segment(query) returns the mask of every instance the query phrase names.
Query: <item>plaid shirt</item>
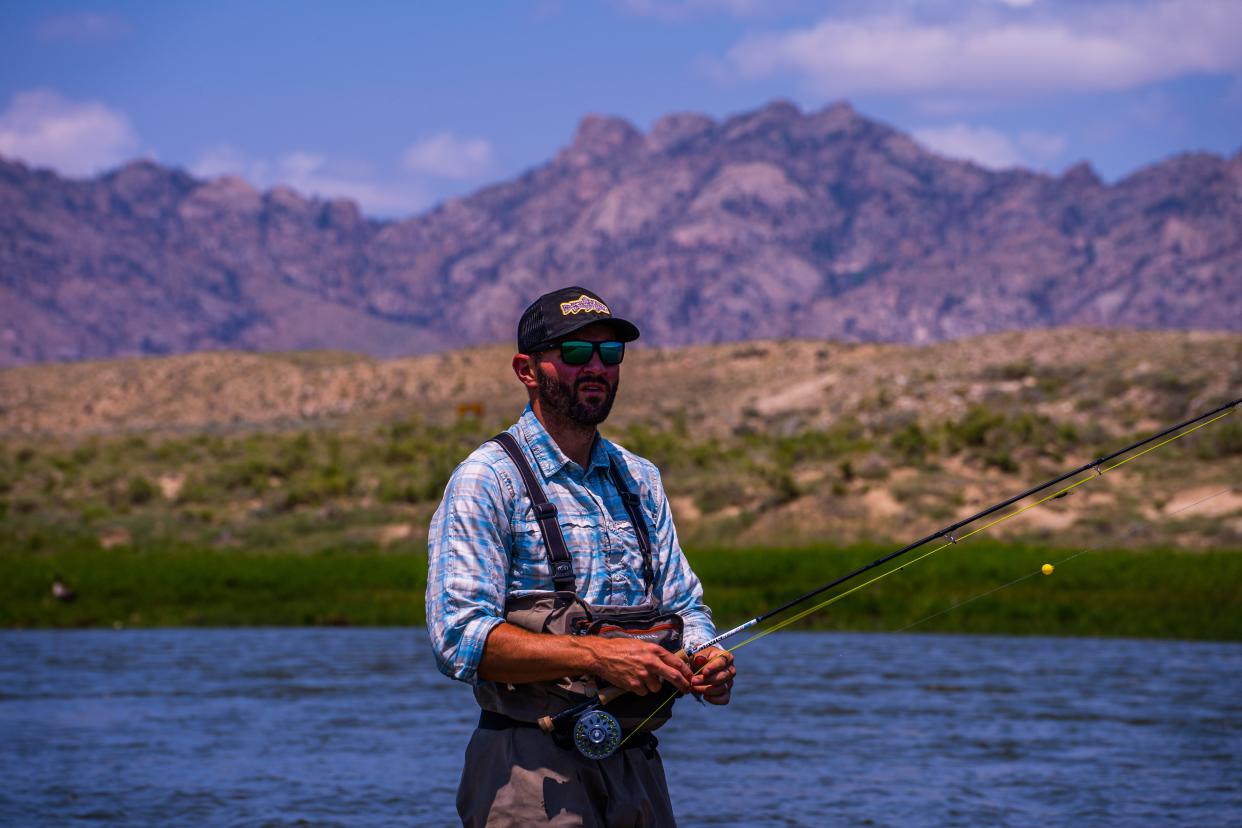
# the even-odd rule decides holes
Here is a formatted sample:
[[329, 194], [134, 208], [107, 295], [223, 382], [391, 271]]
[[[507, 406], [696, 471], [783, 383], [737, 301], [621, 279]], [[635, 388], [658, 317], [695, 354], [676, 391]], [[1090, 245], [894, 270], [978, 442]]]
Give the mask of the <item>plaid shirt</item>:
[[[543, 538], [517, 468], [499, 445], [488, 441], [456, 468], [430, 525], [426, 603], [427, 626], [440, 671], [453, 678], [474, 684], [488, 634], [502, 622], [506, 597], [554, 589]], [[660, 474], [654, 465], [601, 437], [596, 440], [585, 472], [561, 451], [529, 407], [510, 429], [558, 511], [558, 519], [573, 559], [577, 595], [589, 604], [624, 606], [643, 603], [645, 592], [642, 559], [634, 529], [609, 475], [609, 455], [618, 458], [629, 489], [637, 493], [649, 528], [655, 576], [653, 598], [663, 611], [680, 613], [685, 623], [685, 645], [691, 646], [715, 636], [710, 612], [702, 600], [702, 587], [681, 551]]]

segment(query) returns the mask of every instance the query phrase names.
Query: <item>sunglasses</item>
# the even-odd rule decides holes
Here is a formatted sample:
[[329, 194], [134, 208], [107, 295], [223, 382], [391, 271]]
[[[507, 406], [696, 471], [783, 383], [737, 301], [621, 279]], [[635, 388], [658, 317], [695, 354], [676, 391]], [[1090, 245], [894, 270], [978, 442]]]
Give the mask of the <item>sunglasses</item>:
[[620, 364], [624, 357], [625, 343], [621, 341], [610, 341], [596, 342], [581, 340], [564, 340], [559, 345], [561, 359], [565, 364], [575, 366], [584, 365], [591, 361], [592, 356], [597, 350], [602, 364], [611, 366]]

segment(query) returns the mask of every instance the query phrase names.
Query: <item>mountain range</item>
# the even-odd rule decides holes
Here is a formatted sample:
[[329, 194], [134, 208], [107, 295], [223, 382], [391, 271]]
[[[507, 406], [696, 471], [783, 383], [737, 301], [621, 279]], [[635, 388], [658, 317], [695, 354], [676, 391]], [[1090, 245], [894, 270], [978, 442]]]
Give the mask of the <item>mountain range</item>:
[[646, 342], [671, 345], [780, 337], [924, 343], [1004, 330], [1062, 326], [1242, 330], [1242, 157], [1192, 153], [1164, 160], [1109, 185], [1084, 164], [1055, 176], [1022, 169], [994, 170], [936, 155], [903, 134], [840, 103], [812, 113], [781, 101], [721, 121], [686, 112], [664, 116], [645, 134], [624, 120], [593, 115], [583, 118], [571, 143], [541, 167], [403, 221], [367, 219], [352, 201], [309, 198], [281, 186], [262, 193], [236, 176], [206, 180], [148, 161], [137, 161], [92, 180], [71, 180], [0, 158], [0, 365], [226, 349], [256, 350], [341, 349], [392, 357], [514, 339], [515, 320], [526, 303], [550, 287], [580, 283], [602, 294], [618, 313], [639, 322]]

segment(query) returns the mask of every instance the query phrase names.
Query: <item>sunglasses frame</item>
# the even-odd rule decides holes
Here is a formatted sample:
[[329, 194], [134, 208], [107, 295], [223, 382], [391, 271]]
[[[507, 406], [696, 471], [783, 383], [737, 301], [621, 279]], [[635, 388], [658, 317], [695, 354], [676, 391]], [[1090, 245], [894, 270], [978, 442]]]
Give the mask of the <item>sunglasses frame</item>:
[[[597, 342], [588, 340], [568, 339], [555, 344], [554, 349], [558, 351], [561, 361], [568, 365], [577, 367], [590, 363], [594, 355], [598, 354], [602, 364], [609, 367], [622, 364], [625, 354], [625, 342], [620, 340], [608, 340]], [[564, 348], [566, 344], [583, 346], [588, 345], [592, 347], [585, 360], [578, 362], [572, 362], [565, 357]], [[604, 357], [603, 345], [620, 346], [619, 356], [615, 362], [610, 362]]]

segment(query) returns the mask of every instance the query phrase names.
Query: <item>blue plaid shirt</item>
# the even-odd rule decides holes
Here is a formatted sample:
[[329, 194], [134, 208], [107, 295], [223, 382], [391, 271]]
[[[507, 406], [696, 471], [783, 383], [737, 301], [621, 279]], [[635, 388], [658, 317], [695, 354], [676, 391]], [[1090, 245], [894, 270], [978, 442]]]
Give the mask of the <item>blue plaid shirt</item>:
[[[474, 684], [488, 634], [502, 622], [506, 596], [554, 589], [543, 538], [518, 471], [501, 447], [489, 440], [456, 468], [430, 525], [426, 603], [427, 626], [440, 671], [456, 679]], [[573, 560], [577, 594], [590, 605], [636, 605], [644, 601], [643, 564], [634, 529], [608, 473], [610, 455], [618, 458], [629, 489], [637, 493], [649, 527], [655, 578], [653, 597], [663, 611], [679, 613], [685, 621], [685, 642], [689, 647], [715, 635], [710, 610], [703, 602], [701, 585], [680, 548], [660, 474], [653, 464], [600, 437], [596, 440], [586, 471], [561, 451], [529, 407], [510, 429], [558, 511], [558, 519]]]

